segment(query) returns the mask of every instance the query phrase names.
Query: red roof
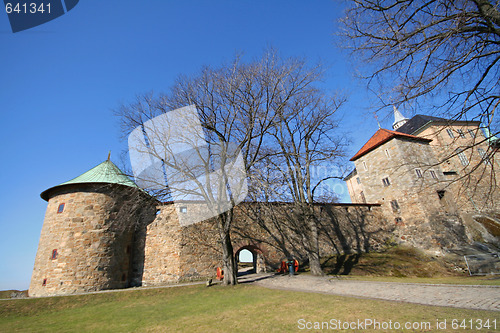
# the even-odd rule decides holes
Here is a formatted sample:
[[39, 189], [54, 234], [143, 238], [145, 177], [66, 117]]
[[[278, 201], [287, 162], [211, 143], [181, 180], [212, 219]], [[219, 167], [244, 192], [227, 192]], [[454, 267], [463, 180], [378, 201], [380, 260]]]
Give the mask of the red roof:
[[394, 138], [404, 138], [426, 142], [431, 142], [432, 140], [403, 133], [385, 129], [379, 129], [365, 144], [349, 161], [354, 161], [364, 155], [385, 143], [386, 142]]

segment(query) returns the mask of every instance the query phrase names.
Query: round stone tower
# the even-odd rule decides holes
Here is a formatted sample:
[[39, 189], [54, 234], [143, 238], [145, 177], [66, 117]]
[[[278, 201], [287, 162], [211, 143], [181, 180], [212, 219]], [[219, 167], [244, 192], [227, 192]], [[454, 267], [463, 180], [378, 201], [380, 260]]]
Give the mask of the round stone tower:
[[48, 202], [29, 290], [29, 296], [39, 296], [58, 295], [127, 287], [132, 274], [133, 246], [135, 225], [138, 221], [141, 200], [147, 196], [108, 159], [85, 173], [69, 181], [48, 189], [41, 193], [41, 197]]

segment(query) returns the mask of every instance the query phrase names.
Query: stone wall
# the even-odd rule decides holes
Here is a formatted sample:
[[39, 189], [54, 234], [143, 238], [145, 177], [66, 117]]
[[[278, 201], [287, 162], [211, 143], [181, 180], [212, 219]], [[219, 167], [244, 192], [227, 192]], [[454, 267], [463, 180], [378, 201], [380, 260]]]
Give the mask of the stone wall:
[[[153, 223], [148, 225], [146, 240], [143, 285], [158, 285], [175, 282], [215, 277], [217, 267], [222, 267], [222, 254], [216, 218], [182, 227], [177, 218], [176, 205], [168, 204], [160, 207], [161, 211]], [[281, 261], [290, 256], [297, 257], [302, 264], [308, 260], [301, 235], [297, 231], [299, 221], [293, 221], [294, 216], [290, 215], [291, 205], [282, 203], [269, 204], [257, 203], [243, 203], [234, 208], [234, 220], [231, 235], [234, 253], [238, 254], [241, 249], [248, 249], [253, 253], [256, 267], [259, 271], [272, 271], [278, 268]], [[321, 255], [330, 255], [336, 253], [352, 253], [373, 250], [382, 246], [391, 235], [394, 226], [384, 222], [379, 205], [351, 205], [319, 204], [314, 206], [320, 228], [320, 247]], [[184, 204], [188, 212], [192, 210], [196, 211], [196, 204]]]

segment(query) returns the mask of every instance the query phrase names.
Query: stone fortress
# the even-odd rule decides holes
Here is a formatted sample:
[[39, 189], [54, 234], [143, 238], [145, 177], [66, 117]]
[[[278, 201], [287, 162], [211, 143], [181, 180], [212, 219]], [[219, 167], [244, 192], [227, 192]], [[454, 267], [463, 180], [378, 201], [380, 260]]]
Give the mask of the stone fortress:
[[[320, 227], [320, 255], [357, 253], [378, 249], [388, 242], [407, 243], [426, 250], [440, 251], [479, 241], [494, 247], [499, 245], [500, 216], [498, 206], [500, 191], [491, 190], [491, 179], [498, 176], [498, 171], [485, 172], [496, 160], [487, 158], [498, 151], [498, 141], [486, 140], [477, 122], [453, 122], [445, 119], [419, 115], [407, 120], [395, 109], [394, 130], [379, 129], [353, 157], [355, 168], [345, 179], [353, 204], [314, 204]], [[74, 179], [43, 191], [40, 196], [48, 202], [29, 290], [29, 296], [50, 296], [129, 287], [157, 285], [195, 279], [213, 278], [222, 261], [218, 232], [214, 219], [186, 226], [179, 223], [184, 214], [196, 214], [198, 204], [191, 202], [161, 203], [150, 197], [116, 167], [109, 159]], [[271, 203], [244, 202], [236, 206], [231, 236], [236, 259], [243, 248], [252, 252], [254, 269], [258, 272], [275, 270], [283, 259], [291, 255], [303, 262], [307, 259], [297, 228], [290, 216], [290, 204], [277, 202]], [[477, 143], [472, 152], [459, 150], [473, 141]], [[449, 156], [447, 163], [438, 162]]]
[[379, 129], [351, 159], [355, 166], [354, 170], [345, 178], [352, 202], [381, 202], [385, 218], [396, 226], [394, 234], [397, 238], [419, 248], [430, 249], [452, 248], [457, 244], [462, 244], [473, 241], [499, 246], [500, 226], [500, 160], [497, 156], [500, 146], [500, 140], [489, 135], [487, 139], [481, 129], [479, 121], [458, 121], [423, 115], [417, 115], [410, 119], [406, 118], [394, 107], [394, 117], [393, 130]]

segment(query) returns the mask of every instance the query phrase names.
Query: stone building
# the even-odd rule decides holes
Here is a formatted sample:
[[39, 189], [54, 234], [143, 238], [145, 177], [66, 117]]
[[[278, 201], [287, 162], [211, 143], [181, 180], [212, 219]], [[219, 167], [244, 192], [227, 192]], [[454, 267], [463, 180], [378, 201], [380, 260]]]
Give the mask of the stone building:
[[[158, 285], [182, 281], [215, 277], [216, 268], [222, 266], [222, 255], [216, 218], [193, 224], [182, 223], [184, 215], [198, 212], [200, 203], [192, 202], [160, 203], [141, 190], [108, 159], [97, 166], [74, 179], [42, 192], [41, 197], [48, 202], [29, 290], [29, 296], [50, 296], [138, 286]], [[303, 263], [307, 258], [295, 218], [289, 203], [265, 203], [245, 202], [235, 207], [233, 227], [231, 235], [236, 259], [243, 249], [249, 250], [253, 255], [254, 269], [258, 272], [274, 270], [289, 256], [293, 256]], [[320, 227], [320, 250], [322, 255], [361, 252], [376, 248], [383, 244], [392, 230], [387, 229], [378, 204], [318, 204], [314, 207]]]
[[500, 193], [499, 189], [500, 161], [495, 158], [499, 148], [499, 140], [493, 137], [486, 138], [480, 128], [480, 123], [476, 121], [457, 121], [422, 115], [417, 115], [410, 119], [404, 117], [395, 107], [393, 130], [379, 129], [350, 160], [355, 163], [355, 168], [345, 179], [353, 203], [379, 202], [386, 219], [393, 222], [396, 227], [395, 234], [399, 240], [424, 249], [448, 249], [458, 247], [473, 241], [480, 241], [495, 246], [500, 245], [498, 240], [500, 227]]

